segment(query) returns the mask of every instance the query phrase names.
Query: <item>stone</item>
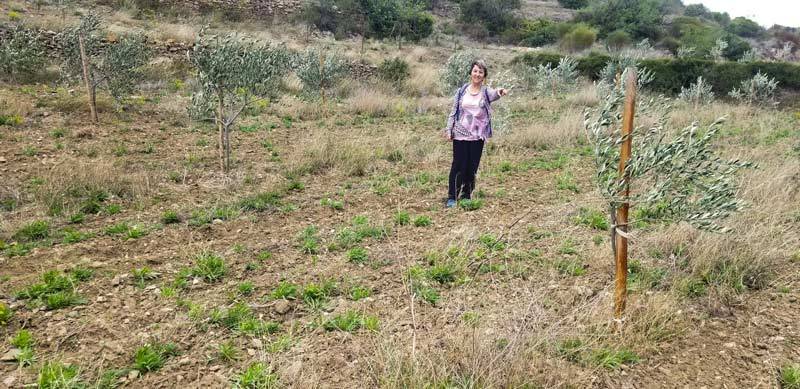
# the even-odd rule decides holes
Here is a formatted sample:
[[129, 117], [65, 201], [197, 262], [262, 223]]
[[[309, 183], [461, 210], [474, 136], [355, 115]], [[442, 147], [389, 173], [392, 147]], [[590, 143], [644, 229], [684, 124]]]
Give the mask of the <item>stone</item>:
[[11, 362], [16, 361], [21, 352], [22, 351], [16, 348], [12, 348], [0, 357], [0, 362]]
[[286, 300], [282, 299], [277, 301], [274, 307], [274, 311], [277, 313], [282, 315], [285, 314], [291, 310], [291, 304]]
[[130, 370], [127, 377], [129, 380], [133, 380], [139, 377], [139, 373], [140, 374], [138, 370]]

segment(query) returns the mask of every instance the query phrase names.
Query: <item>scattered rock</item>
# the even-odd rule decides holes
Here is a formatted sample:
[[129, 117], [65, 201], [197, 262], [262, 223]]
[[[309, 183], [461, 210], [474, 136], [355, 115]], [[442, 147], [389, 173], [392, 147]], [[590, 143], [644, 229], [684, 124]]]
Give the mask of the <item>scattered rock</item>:
[[736, 347], [736, 343], [734, 342], [727, 342], [729, 343], [725, 343], [723, 346], [727, 348], [734, 348]]
[[12, 348], [0, 357], [0, 362], [11, 362], [16, 361], [21, 352], [22, 351], [16, 348]]
[[285, 314], [291, 310], [291, 305], [288, 300], [284, 300], [283, 299], [277, 301], [274, 307], [274, 311], [279, 314], [281, 315]]
[[129, 380], [133, 380], [139, 377], [139, 373], [140, 374], [138, 370], [130, 370], [127, 377]]
[[5, 386], [10, 388], [14, 384], [16, 380], [16, 376], [14, 375], [10, 375], [3, 380], [3, 383]]
[[252, 346], [261, 349], [259, 348], [263, 348], [263, 342], [260, 340], [262, 339], [254, 338], [251, 341]]
[[302, 371], [303, 365], [302, 361], [296, 360], [287, 368], [282, 376], [284, 378], [291, 382], [296, 380], [300, 378], [300, 375]]

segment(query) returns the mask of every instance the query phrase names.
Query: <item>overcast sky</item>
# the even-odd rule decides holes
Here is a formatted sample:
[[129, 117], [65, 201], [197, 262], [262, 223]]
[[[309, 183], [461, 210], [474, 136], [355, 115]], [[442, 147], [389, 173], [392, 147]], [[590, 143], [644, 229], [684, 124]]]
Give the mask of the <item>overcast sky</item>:
[[775, 24], [793, 27], [800, 27], [800, 0], [688, 0], [684, 0], [684, 4], [688, 4], [703, 3], [709, 10], [717, 12], [728, 12], [732, 18], [739, 16], [744, 16], [756, 21], [764, 27], [768, 28]]

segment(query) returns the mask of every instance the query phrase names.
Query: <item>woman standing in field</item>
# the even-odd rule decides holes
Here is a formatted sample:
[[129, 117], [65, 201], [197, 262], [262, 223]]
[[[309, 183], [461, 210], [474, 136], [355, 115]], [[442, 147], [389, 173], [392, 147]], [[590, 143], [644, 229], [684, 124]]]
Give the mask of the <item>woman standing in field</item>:
[[493, 89], [483, 85], [488, 73], [486, 64], [480, 60], [475, 60], [470, 66], [470, 81], [458, 89], [455, 95], [452, 110], [448, 118], [447, 125], [444, 131], [444, 137], [453, 143], [453, 159], [449, 176], [448, 196], [446, 207], [451, 208], [455, 206], [457, 199], [470, 199], [475, 185], [475, 176], [478, 169], [483, 148], [485, 141], [492, 136], [491, 115], [491, 103], [506, 95], [507, 91], [503, 88]]

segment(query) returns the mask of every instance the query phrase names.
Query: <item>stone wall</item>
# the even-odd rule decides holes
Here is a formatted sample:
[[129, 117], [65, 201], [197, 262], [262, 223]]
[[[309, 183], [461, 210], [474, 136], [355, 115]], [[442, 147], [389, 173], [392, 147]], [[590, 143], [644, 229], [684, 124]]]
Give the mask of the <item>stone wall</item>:
[[162, 2], [178, 6], [188, 7], [198, 12], [205, 12], [209, 10], [219, 10], [225, 12], [236, 12], [245, 17], [253, 16], [258, 17], [286, 16], [296, 13], [302, 8], [304, 0], [161, 0]]

